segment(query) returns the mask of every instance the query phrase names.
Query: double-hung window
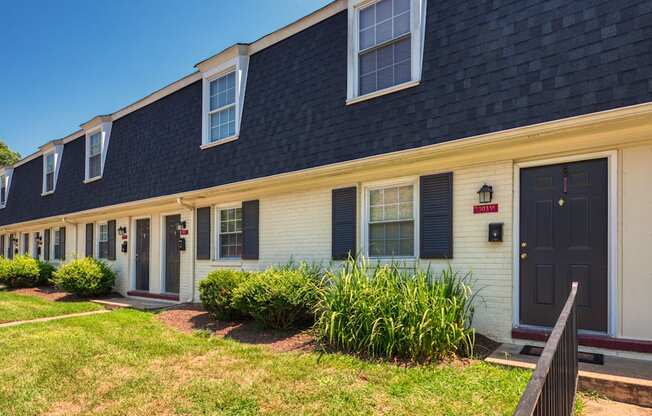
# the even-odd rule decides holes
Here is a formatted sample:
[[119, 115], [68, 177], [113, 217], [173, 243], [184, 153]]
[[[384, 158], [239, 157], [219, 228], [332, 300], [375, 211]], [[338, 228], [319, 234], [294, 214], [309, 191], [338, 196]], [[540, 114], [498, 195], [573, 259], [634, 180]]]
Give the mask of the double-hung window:
[[102, 132], [98, 131], [89, 137], [88, 169], [88, 173], [89, 179], [97, 178], [101, 176], [101, 169], [102, 147]]
[[218, 211], [218, 257], [223, 259], [234, 258], [240, 258], [242, 254], [243, 239], [242, 216], [242, 207], [231, 207], [229, 208], [219, 208]]
[[412, 86], [418, 85], [421, 78], [426, 6], [426, 0], [379, 0], [375, 1], [349, 0], [349, 46], [347, 103], [351, 104], [366, 99], [389, 93]]
[[104, 223], [99, 225], [98, 240], [98, 255], [100, 259], [108, 259], [108, 249], [109, 233], [108, 224]]
[[413, 257], [415, 253], [415, 193], [413, 184], [369, 189], [367, 194], [368, 202], [367, 224], [368, 248], [370, 257], [392, 258], [399, 257]]
[[49, 153], [45, 155], [45, 167], [44, 190], [45, 193], [53, 192], [55, 183], [55, 153]]
[[6, 175], [1, 175], [0, 178], [0, 206], [4, 207], [6, 205], [7, 195], [7, 191], [8, 179]]
[[209, 111], [208, 116], [209, 120], [209, 139], [211, 143], [235, 136], [236, 132], [236, 99], [235, 70], [211, 81], [209, 85]]
[[359, 67], [359, 94], [363, 95], [394, 86], [411, 80], [411, 42], [410, 19], [410, 0], [381, 0], [371, 5], [363, 8], [359, 12], [358, 53]]
[[61, 232], [59, 229], [55, 229], [54, 232], [54, 260], [60, 260], [62, 259], [61, 242]]

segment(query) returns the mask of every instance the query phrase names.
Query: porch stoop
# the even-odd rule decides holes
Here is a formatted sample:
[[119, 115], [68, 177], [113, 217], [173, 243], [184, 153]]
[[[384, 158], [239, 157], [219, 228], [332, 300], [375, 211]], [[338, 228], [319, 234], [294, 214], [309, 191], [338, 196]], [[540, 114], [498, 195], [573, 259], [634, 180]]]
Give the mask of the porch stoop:
[[[579, 390], [586, 392], [595, 392], [611, 400], [652, 408], [652, 361], [638, 360], [618, 357], [604, 356], [604, 365], [597, 365], [580, 362], [579, 381]], [[524, 345], [503, 344], [484, 360], [499, 365], [531, 369], [535, 369], [538, 357], [520, 354]]]

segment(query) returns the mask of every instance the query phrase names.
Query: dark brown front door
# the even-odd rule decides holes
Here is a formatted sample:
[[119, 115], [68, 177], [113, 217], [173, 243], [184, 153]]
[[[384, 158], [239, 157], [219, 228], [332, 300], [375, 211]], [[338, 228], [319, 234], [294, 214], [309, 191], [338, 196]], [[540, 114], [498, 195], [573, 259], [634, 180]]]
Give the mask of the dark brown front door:
[[165, 283], [165, 292], [177, 294], [179, 293], [180, 280], [180, 253], [178, 244], [180, 236], [180, 233], [178, 227], [180, 225], [181, 219], [180, 215], [166, 216], [166, 242]]
[[607, 203], [607, 159], [587, 161], [522, 169], [520, 178], [520, 323], [524, 324], [549, 327], [554, 326], [569, 293], [572, 281], [580, 282], [577, 301], [578, 324], [580, 329], [606, 332], [608, 310], [607, 237], [608, 216]]
[[150, 249], [150, 219], [139, 219], [136, 223], [136, 264], [135, 268], [136, 272], [136, 290], [149, 291]]

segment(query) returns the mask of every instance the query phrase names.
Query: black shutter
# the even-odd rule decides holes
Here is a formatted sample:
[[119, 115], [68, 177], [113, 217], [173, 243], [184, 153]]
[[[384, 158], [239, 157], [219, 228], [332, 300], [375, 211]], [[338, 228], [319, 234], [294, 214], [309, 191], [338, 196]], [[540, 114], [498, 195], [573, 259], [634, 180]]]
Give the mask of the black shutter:
[[242, 259], [256, 260], [259, 259], [259, 200], [254, 200], [252, 201], [246, 201], [242, 203], [243, 221], [243, 238]]
[[111, 220], [107, 222], [108, 230], [108, 260], [115, 261], [116, 259], [116, 220]]
[[47, 228], [44, 232], [44, 260], [49, 262], [50, 258], [50, 242], [51, 231]]
[[357, 192], [357, 187], [344, 188], [332, 190], [332, 256], [333, 260], [345, 260], [350, 256], [356, 256], [356, 232]]
[[5, 235], [1, 235], [3, 236], [0, 236], [0, 255], [1, 257], [5, 257], [6, 256], [5, 247]]
[[452, 172], [420, 177], [420, 257], [424, 259], [453, 259], [453, 179]]
[[86, 257], [93, 257], [94, 249], [94, 224], [90, 223], [92, 224], [86, 224], [85, 241], [85, 253]]
[[196, 256], [197, 260], [211, 260], [211, 207], [197, 208], [197, 222], [196, 229], [197, 247]]
[[66, 227], [61, 227], [60, 230], [60, 246], [59, 244], [60, 258], [63, 261], [67, 260], [66, 259]]

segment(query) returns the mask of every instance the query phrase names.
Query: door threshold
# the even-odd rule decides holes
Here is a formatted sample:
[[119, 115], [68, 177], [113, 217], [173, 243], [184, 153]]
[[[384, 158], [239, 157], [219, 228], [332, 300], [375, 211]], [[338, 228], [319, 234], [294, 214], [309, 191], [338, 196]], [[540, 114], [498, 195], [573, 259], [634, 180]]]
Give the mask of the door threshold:
[[153, 293], [146, 291], [132, 290], [134, 291], [128, 291], [127, 294], [129, 296], [141, 297], [145, 298], [165, 300], [172, 301], [179, 301], [179, 295], [171, 294], [159, 294]]
[[[607, 335], [597, 334], [578, 333], [578, 344], [582, 346], [613, 350], [644, 353], [652, 353], [652, 341], [637, 340], [616, 338]], [[527, 340], [543, 342], [547, 341], [551, 331], [550, 329], [538, 329], [522, 327], [517, 327], [512, 329], [512, 338], [522, 340]]]

